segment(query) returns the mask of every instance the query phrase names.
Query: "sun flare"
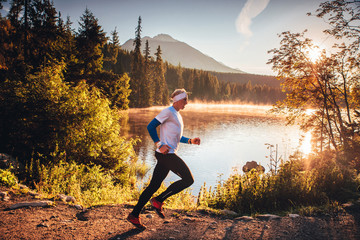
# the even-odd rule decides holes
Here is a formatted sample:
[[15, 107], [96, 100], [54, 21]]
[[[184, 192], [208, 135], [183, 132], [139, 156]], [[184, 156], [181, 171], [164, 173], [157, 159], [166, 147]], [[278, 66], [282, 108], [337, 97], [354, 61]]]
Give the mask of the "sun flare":
[[309, 155], [311, 153], [312, 149], [311, 142], [312, 136], [311, 132], [307, 132], [303, 140], [301, 147], [301, 152], [305, 155]]
[[310, 116], [314, 114], [315, 112], [315, 110], [313, 109], [306, 109], [305, 114], [307, 115], [305, 116]]
[[311, 48], [308, 53], [308, 56], [311, 62], [315, 62], [320, 58], [321, 54], [321, 49], [317, 47], [313, 47], [315, 48]]

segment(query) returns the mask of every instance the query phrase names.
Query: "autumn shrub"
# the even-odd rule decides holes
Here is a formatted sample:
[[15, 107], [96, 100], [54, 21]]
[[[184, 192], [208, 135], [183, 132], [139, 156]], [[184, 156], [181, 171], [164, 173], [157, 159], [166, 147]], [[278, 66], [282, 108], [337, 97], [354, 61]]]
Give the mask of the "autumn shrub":
[[312, 174], [311, 179], [314, 183], [314, 187], [317, 191], [317, 194], [326, 193], [326, 196], [331, 200], [336, 200], [340, 202], [346, 201], [350, 199], [358, 199], [358, 191], [359, 183], [356, 170], [347, 162], [345, 166], [339, 158], [339, 155], [334, 152], [326, 152], [321, 155], [316, 155], [309, 159], [311, 165], [310, 166]]
[[225, 181], [218, 184], [214, 190], [203, 187], [199, 194], [198, 205], [221, 209], [229, 209], [237, 212], [240, 214], [255, 214], [261, 212], [270, 212], [295, 211], [308, 206], [322, 206], [334, 204], [334, 202], [343, 202], [360, 197], [358, 191], [359, 181], [354, 170], [337, 162], [334, 154], [319, 155], [311, 157], [306, 160], [294, 157], [280, 166], [280, 170], [277, 172], [262, 173], [252, 170], [248, 173], [244, 174], [235, 173]]

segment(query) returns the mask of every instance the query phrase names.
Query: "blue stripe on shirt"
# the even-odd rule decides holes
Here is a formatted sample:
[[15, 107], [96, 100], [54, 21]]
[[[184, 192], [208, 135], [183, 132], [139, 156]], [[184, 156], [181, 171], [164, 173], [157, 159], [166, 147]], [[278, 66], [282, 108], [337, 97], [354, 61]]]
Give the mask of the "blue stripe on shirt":
[[155, 118], [148, 124], [147, 129], [153, 141], [156, 142], [160, 141], [160, 140], [157, 133], [156, 129], [161, 123]]
[[189, 138], [182, 136], [180, 140], [181, 143], [188, 143], [189, 139]]

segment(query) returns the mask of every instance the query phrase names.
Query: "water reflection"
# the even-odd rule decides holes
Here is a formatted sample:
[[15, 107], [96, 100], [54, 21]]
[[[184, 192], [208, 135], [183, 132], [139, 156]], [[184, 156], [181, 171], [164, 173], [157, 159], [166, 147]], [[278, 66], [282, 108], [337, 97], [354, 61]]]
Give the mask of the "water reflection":
[[[214, 186], [219, 179], [218, 176], [223, 173], [222, 179], [228, 178], [234, 167], [241, 169], [244, 164], [248, 161], [257, 161], [266, 168], [267, 172], [269, 168], [269, 160], [265, 157], [270, 154], [265, 144], [278, 144], [279, 153], [285, 161], [291, 153], [292, 154], [299, 145], [299, 140], [301, 136], [301, 132], [297, 126], [286, 126], [284, 119], [273, 116], [266, 112], [271, 107], [260, 107], [236, 105], [212, 105], [190, 104], [181, 113], [185, 124], [184, 136], [191, 137], [201, 137], [201, 146], [193, 145], [181, 144], [178, 154], [188, 165], [194, 176], [195, 182], [192, 188], [195, 196], [205, 181], [208, 186]], [[123, 134], [129, 137], [140, 137], [143, 141], [135, 148], [141, 160], [147, 163], [151, 168], [148, 174], [151, 174], [156, 161], [154, 155], [155, 147], [146, 129], [147, 124], [165, 107], [156, 107], [144, 109], [132, 109], [128, 111], [128, 118], [123, 120], [123, 125], [128, 127], [123, 127]], [[177, 180], [177, 176], [171, 173], [166, 179], [166, 183]]]

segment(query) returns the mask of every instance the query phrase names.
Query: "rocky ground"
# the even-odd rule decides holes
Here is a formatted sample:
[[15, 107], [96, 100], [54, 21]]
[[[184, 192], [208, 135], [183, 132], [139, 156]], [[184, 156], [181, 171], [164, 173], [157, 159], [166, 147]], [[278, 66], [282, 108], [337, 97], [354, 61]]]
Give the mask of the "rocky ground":
[[111, 205], [95, 207], [83, 210], [77, 208], [58, 199], [53, 206], [43, 207], [22, 207], [14, 209], [9, 209], [15, 204], [27, 202], [31, 203], [43, 201], [30, 194], [14, 194], [4, 188], [0, 188], [0, 192], [8, 192], [8, 198], [0, 200], [0, 239], [92, 239], [205, 239], [341, 239], [360, 239], [360, 208], [356, 205], [349, 206], [339, 213], [333, 216], [329, 215], [307, 217], [294, 215], [283, 217], [278, 217], [270, 215], [262, 215], [255, 218], [240, 216], [217, 215], [204, 211], [198, 211], [188, 212], [166, 209], [167, 219], [161, 219], [151, 210], [145, 210], [142, 217], [147, 229], [143, 231], [139, 231], [126, 221], [126, 217], [131, 210], [131, 206], [123, 205]]

